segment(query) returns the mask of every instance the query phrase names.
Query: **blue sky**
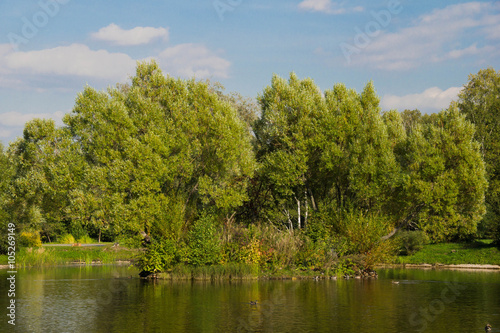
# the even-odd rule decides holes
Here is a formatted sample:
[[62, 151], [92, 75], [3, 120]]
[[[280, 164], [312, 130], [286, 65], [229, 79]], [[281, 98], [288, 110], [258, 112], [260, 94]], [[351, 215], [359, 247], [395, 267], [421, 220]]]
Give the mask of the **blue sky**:
[[236, 91], [251, 98], [257, 96], [269, 82], [274, 73], [286, 77], [293, 71], [300, 77], [311, 77], [323, 91], [340, 82], [359, 91], [369, 80], [373, 80], [381, 101], [382, 110], [417, 108], [427, 113], [435, 112], [447, 107], [468, 79], [468, 75], [490, 66], [498, 70], [500, 66], [500, 1], [427, 1], [391, 0], [387, 1], [277, 0], [194, 0], [190, 1], [72, 0], [1, 0], [0, 8], [0, 140], [5, 144], [20, 136], [25, 122], [35, 117], [54, 118], [60, 125], [63, 114], [71, 112], [76, 96], [87, 84], [98, 89], [125, 82], [134, 73], [137, 60], [156, 59], [166, 74], [188, 78], [210, 79], [221, 82], [228, 91]]

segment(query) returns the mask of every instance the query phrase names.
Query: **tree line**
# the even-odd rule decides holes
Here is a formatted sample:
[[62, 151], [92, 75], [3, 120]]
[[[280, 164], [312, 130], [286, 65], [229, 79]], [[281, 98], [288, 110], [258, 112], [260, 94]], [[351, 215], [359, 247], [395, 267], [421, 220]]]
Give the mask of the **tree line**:
[[207, 81], [186, 80], [165, 76], [155, 62], [139, 63], [130, 84], [121, 84], [102, 92], [87, 86], [77, 97], [72, 112], [64, 116], [64, 126], [57, 127], [53, 120], [34, 119], [25, 125], [23, 135], [0, 152], [0, 215], [3, 227], [13, 221], [19, 232], [33, 233], [49, 243], [68, 233], [78, 237], [88, 235], [99, 240], [129, 239], [138, 242], [145, 233], [156, 243], [179, 248], [180, 242], [191, 249], [191, 262], [197, 249], [217, 248], [217, 239], [230, 238], [233, 226], [263, 226], [284, 232], [301, 234], [313, 243], [322, 240], [347, 239], [351, 251], [364, 253], [403, 230], [420, 230], [433, 242], [471, 240], [478, 236], [499, 237], [500, 178], [499, 173], [500, 73], [491, 68], [470, 76], [457, 101], [438, 113], [427, 115], [415, 110], [382, 112], [373, 83], [369, 82], [360, 93], [339, 83], [324, 92], [310, 79], [299, 79], [293, 72], [287, 80], [276, 75], [254, 102], [237, 94], [226, 94], [221, 86]]

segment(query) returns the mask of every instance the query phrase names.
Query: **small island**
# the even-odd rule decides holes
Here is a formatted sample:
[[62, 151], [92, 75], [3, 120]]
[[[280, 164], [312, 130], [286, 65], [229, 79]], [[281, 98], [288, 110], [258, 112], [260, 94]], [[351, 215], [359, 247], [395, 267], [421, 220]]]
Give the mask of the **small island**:
[[[456, 101], [439, 113], [427, 115], [416, 110], [382, 111], [372, 81], [359, 93], [339, 83], [323, 93], [312, 79], [300, 79], [292, 72], [287, 80], [275, 74], [255, 102], [238, 94], [227, 94], [220, 85], [209, 81], [185, 80], [164, 75], [155, 61], [139, 63], [130, 84], [121, 84], [102, 92], [87, 86], [77, 97], [73, 110], [64, 117], [64, 126], [56, 126], [52, 120], [36, 119], [25, 124], [24, 135], [1, 152], [0, 214], [15, 227], [20, 248], [18, 264], [25, 266], [66, 261], [97, 263], [129, 260], [139, 267], [143, 278], [183, 279], [310, 278], [318, 279], [338, 277], [376, 278], [376, 264], [417, 265], [494, 265], [500, 264], [499, 253], [498, 184], [499, 128], [485, 130], [489, 117], [498, 117], [498, 109], [489, 95], [498, 93], [500, 74], [491, 68], [472, 75]], [[82, 244], [107, 242], [107, 247], [90, 249]], [[77, 244], [70, 249], [46, 246], [53, 243]], [[496, 90], [479, 89], [484, 85], [494, 85]], [[8, 244], [2, 242], [1, 251], [6, 254]]]

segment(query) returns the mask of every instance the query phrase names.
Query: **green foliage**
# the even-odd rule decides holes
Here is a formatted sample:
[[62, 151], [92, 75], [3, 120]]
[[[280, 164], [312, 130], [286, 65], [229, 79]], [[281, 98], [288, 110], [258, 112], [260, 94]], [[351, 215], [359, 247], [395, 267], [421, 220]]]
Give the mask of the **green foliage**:
[[355, 274], [355, 270], [353, 268], [354, 265], [351, 259], [341, 259], [337, 264], [335, 268], [335, 275], [338, 276], [342, 276], [346, 275], [350, 276], [354, 274]]
[[170, 268], [179, 261], [177, 256], [178, 250], [175, 243], [171, 240], [165, 239], [161, 241], [154, 241], [148, 246], [145, 254], [140, 257], [138, 266], [143, 270], [154, 273], [160, 272]]
[[429, 240], [425, 232], [419, 230], [417, 231], [402, 231], [397, 234], [397, 240], [399, 247], [399, 254], [407, 256], [412, 255], [421, 250], [422, 250]]
[[90, 236], [86, 235], [85, 235], [78, 238], [77, 243], [84, 244], [91, 244], [95, 242]]
[[173, 237], [179, 240], [185, 220], [192, 220], [200, 207], [216, 207], [221, 214], [225, 214], [237, 207], [245, 200], [247, 183], [255, 167], [249, 132], [230, 103], [219, 96], [209, 84], [192, 80], [185, 81], [164, 76], [156, 63], [140, 63], [131, 86], [120, 87], [102, 93], [88, 87], [78, 97], [73, 112], [64, 119], [73, 136], [77, 138], [83, 155], [88, 163], [82, 184], [70, 193], [71, 204], [69, 213], [72, 218], [100, 230], [112, 229], [115, 233], [147, 231], [163, 237]]
[[[459, 103], [437, 114], [423, 115], [417, 110], [381, 112], [373, 83], [369, 81], [360, 93], [339, 83], [323, 93], [312, 79], [299, 79], [293, 72], [286, 80], [275, 75], [258, 98], [258, 105], [236, 93], [227, 95], [220, 84], [166, 77], [155, 62], [139, 63], [131, 82], [101, 92], [87, 86], [77, 97], [72, 112], [64, 117], [65, 126], [58, 128], [53, 121], [36, 119], [27, 123], [22, 138], [11, 144], [7, 152], [0, 148], [0, 230], [5, 231], [6, 221], [14, 221], [19, 232], [36, 231], [45, 240], [57, 239], [60, 243], [90, 242], [91, 238], [114, 240], [138, 247], [143, 246], [142, 234], [147, 234], [151, 239], [139, 261], [140, 268], [153, 272], [168, 270], [203, 278], [223, 276], [225, 265], [235, 264], [244, 276], [247, 270], [273, 272], [318, 269], [345, 272], [352, 266], [371, 265], [392, 255], [398, 243], [389, 237], [397, 230], [422, 230], [432, 242], [473, 239], [477, 234], [477, 225], [483, 219], [480, 230], [484, 235], [500, 234], [498, 187], [498, 100], [499, 74], [491, 69], [479, 72], [462, 91]], [[406, 253], [414, 251], [422, 242], [416, 233], [403, 233]], [[90, 262], [96, 258], [86, 254], [83, 259]], [[0, 251], [5, 251], [5, 243], [2, 239]], [[353, 262], [341, 261], [349, 255]], [[488, 180], [490, 187], [484, 200]]]
[[59, 244], [72, 244], [76, 243], [76, 241], [73, 235], [69, 234], [63, 234], [58, 237], [57, 240]]
[[500, 101], [499, 97], [500, 91], [500, 72], [496, 71], [492, 68], [487, 68], [479, 71], [477, 74], [469, 76], [469, 81], [460, 92], [459, 97], [458, 106], [460, 110], [475, 126], [475, 138], [479, 142], [482, 156], [486, 164], [486, 175], [489, 185], [486, 194], [486, 203], [488, 212], [485, 216], [482, 228], [486, 234], [492, 233], [500, 243]]
[[116, 240], [116, 241], [119, 245], [124, 246], [128, 248], [135, 249], [141, 248], [142, 246], [143, 237], [139, 234], [121, 234]]
[[4, 150], [3, 145], [0, 143], [0, 213], [0, 234], [5, 236], [0, 237], [0, 254], [7, 253], [8, 245], [8, 236], [7, 238], [8, 230], [7, 226], [11, 219], [10, 211], [9, 207], [10, 195], [9, 195], [12, 178], [14, 174], [13, 164], [11, 160]]
[[199, 266], [217, 264], [222, 260], [222, 251], [221, 240], [217, 231], [214, 219], [209, 216], [205, 215], [194, 222], [187, 236], [188, 254], [188, 263], [194, 266]]
[[462, 116], [454, 104], [449, 109], [436, 114], [432, 121], [415, 126], [407, 138], [401, 150], [399, 158], [404, 175], [403, 182], [398, 196], [399, 216], [400, 226], [420, 229], [425, 231], [434, 242], [449, 240], [465, 240], [475, 236], [477, 224], [485, 213], [484, 196], [487, 183], [485, 177], [485, 166], [479, 150], [479, 145], [474, 139], [474, 126]]
[[381, 242], [382, 237], [388, 233], [389, 225], [385, 217], [372, 214], [366, 214], [356, 211], [343, 213], [341, 232], [346, 238], [349, 243], [349, 251], [353, 254], [368, 254], [376, 248]]
[[18, 238], [18, 242], [17, 244], [21, 247], [40, 247], [43, 245], [42, 244], [39, 232], [29, 231], [24, 231], [19, 234]]
[[485, 264], [500, 265], [500, 249], [490, 240], [477, 240], [470, 243], [449, 243], [431, 244], [425, 245], [423, 249], [409, 256], [398, 257], [400, 263], [409, 264], [467, 264]]

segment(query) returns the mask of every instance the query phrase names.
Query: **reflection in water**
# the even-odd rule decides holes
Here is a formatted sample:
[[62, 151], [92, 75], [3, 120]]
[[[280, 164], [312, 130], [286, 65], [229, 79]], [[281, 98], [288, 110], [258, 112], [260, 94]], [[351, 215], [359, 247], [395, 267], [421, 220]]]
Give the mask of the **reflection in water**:
[[[138, 275], [136, 270], [121, 266], [100, 266], [96, 267], [64, 267], [23, 270], [18, 272], [17, 315], [17, 332], [271, 332], [482, 332], [487, 322], [492, 324], [494, 332], [499, 332], [500, 322], [500, 272], [469, 272], [422, 270], [379, 270], [379, 280], [356, 280], [242, 281], [209, 282], [205, 281], [146, 281], [129, 277]], [[0, 271], [0, 294], [7, 294], [6, 271]], [[0, 332], [12, 327], [3, 320], [0, 324]], [[2, 296], [1, 303], [3, 309], [5, 302]]]

